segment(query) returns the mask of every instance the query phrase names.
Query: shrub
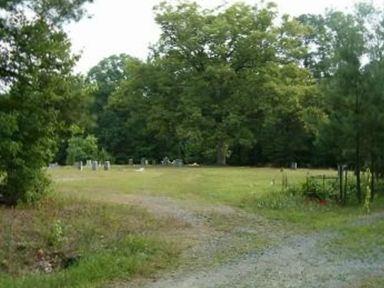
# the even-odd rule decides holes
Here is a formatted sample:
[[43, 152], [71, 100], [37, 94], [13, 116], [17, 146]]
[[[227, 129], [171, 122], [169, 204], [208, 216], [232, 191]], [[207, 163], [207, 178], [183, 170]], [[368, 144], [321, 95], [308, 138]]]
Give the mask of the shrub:
[[111, 160], [110, 156], [105, 149], [98, 150], [97, 139], [94, 135], [88, 135], [87, 137], [79, 136], [75, 136], [70, 139], [68, 144], [67, 153], [67, 164], [72, 165], [76, 162], [80, 161], [85, 162], [86, 160], [93, 159], [102, 161]]
[[254, 200], [255, 204], [258, 208], [278, 209], [285, 208], [291, 208], [299, 206], [303, 201], [303, 196], [300, 187], [294, 186], [290, 186], [283, 190], [272, 191]]
[[314, 199], [322, 200], [333, 199], [338, 196], [339, 191], [338, 190], [338, 182], [336, 181], [332, 181], [314, 178], [315, 177], [309, 177], [306, 182], [302, 185], [301, 189], [301, 193], [305, 196]]
[[10, 205], [14, 205], [20, 202], [29, 203], [33, 203], [39, 200], [48, 193], [50, 185], [50, 181], [47, 177], [42, 169], [36, 169], [26, 166], [20, 166], [11, 173], [6, 173], [0, 185], [0, 203]]

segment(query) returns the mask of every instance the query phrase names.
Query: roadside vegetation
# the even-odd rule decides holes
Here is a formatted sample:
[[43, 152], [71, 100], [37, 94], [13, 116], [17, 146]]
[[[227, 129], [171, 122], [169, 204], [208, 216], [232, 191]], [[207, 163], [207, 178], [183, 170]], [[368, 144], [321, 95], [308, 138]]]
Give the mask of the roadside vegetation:
[[176, 258], [181, 247], [178, 243], [163, 238], [162, 234], [177, 223], [156, 219], [142, 208], [130, 206], [95, 202], [57, 195], [46, 198], [36, 206], [28, 207], [20, 206], [14, 209], [8, 209], [0, 208], [0, 287], [94, 287], [101, 283], [116, 279], [129, 279], [135, 275], [148, 276], [154, 271], [163, 267], [168, 267]]
[[[366, 218], [364, 209], [356, 202], [344, 207], [339, 205], [335, 199], [327, 198], [326, 202], [307, 197], [302, 189], [311, 175], [336, 175], [335, 170], [254, 168], [239, 167], [217, 168], [154, 168], [148, 167], [142, 173], [129, 166], [116, 166], [110, 171], [79, 171], [71, 167], [50, 169], [50, 176], [54, 184], [52, 194], [36, 205], [20, 205], [14, 209], [0, 208], [0, 259], [1, 287], [82, 287], [104, 285], [109, 282], [152, 277], [162, 270], [168, 271], [184, 265], [195, 266], [214, 266], [252, 251], [259, 251], [278, 244], [282, 240], [269, 234], [302, 235], [314, 233], [337, 233], [336, 237], [329, 242], [322, 242], [319, 249], [324, 249], [324, 253], [340, 253], [349, 259], [361, 259], [381, 256], [384, 243], [381, 236], [384, 231], [381, 193], [371, 207], [371, 218]], [[221, 247], [211, 246], [209, 259], [203, 260], [196, 256], [186, 257], [181, 254], [198, 243], [193, 238], [193, 221], [198, 221], [202, 217], [207, 220], [209, 228], [227, 242]], [[180, 216], [178, 210], [174, 214], [156, 214], [155, 210], [168, 205], [168, 198], [187, 211], [198, 215], [196, 219], [189, 219], [189, 214]], [[222, 213], [212, 207], [231, 207], [241, 214]], [[245, 231], [233, 233], [237, 228], [251, 229], [249, 225], [260, 231], [254, 235]], [[156, 202], [143, 205], [146, 197]], [[265, 218], [267, 222], [260, 224], [257, 217]], [[285, 177], [289, 183], [282, 185]]]

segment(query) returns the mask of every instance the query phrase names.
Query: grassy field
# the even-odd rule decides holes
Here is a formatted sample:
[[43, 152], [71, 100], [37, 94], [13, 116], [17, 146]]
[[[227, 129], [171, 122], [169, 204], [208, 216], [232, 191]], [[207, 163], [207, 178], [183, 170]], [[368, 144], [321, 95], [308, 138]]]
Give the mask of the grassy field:
[[86, 170], [81, 173], [70, 168], [53, 171], [52, 175], [55, 180], [56, 188], [61, 194], [79, 196], [94, 199], [103, 199], [108, 198], [112, 195], [130, 195], [134, 194], [163, 196], [200, 203], [223, 204], [241, 208], [247, 211], [261, 213], [267, 217], [296, 224], [302, 228], [314, 229], [328, 227], [335, 225], [354, 215], [358, 215], [362, 212], [354, 207], [344, 208], [334, 207], [334, 205], [320, 206], [315, 203], [307, 203], [300, 197], [293, 197], [289, 193], [282, 193], [282, 182], [283, 174], [287, 175], [288, 185], [294, 189], [300, 188], [308, 176], [324, 175], [329, 176], [336, 176], [336, 171], [332, 170], [303, 169], [293, 170], [287, 169], [283, 171], [272, 168], [251, 168], [239, 167], [217, 168], [185, 168], [181, 169], [167, 168], [147, 168], [144, 173], [140, 173], [129, 167], [121, 166], [107, 173], [103, 171], [94, 172]]
[[[350, 257], [365, 257], [374, 253], [378, 246], [384, 245], [381, 235], [384, 231], [384, 226], [381, 221], [370, 225], [351, 225], [354, 220], [362, 218], [362, 209], [357, 206], [342, 208], [332, 203], [323, 205], [303, 199], [300, 195], [293, 195], [294, 188], [282, 193], [282, 182], [283, 174], [287, 175], [289, 186], [298, 188], [311, 175], [336, 175], [334, 170], [284, 170], [265, 168], [148, 168], [143, 172], [137, 172], [134, 168], [121, 166], [108, 171], [91, 171], [86, 169], [81, 172], [69, 167], [50, 170], [55, 193], [34, 207], [19, 207], [15, 209], [0, 208], [0, 287], [93, 287], [117, 280], [127, 280], [138, 277], [146, 278], [163, 269], [173, 269], [186, 259], [181, 256], [183, 251], [195, 244], [191, 224], [195, 219], [188, 214], [179, 216], [177, 208], [169, 207], [168, 211], [162, 211], [170, 198], [191, 207], [232, 207], [253, 215], [259, 215], [294, 233], [311, 233], [315, 231], [334, 230], [340, 231], [340, 236], [326, 246], [335, 251], [344, 249]], [[251, 239], [238, 236], [234, 237], [235, 245], [225, 247], [214, 255], [215, 261], [223, 261], [232, 253], [244, 253], [253, 249], [263, 249], [270, 239], [260, 234]], [[209, 219], [210, 228], [216, 233], [229, 231], [235, 227], [248, 225], [249, 219], [228, 217], [213, 210], [203, 215]], [[380, 287], [381, 278], [368, 278], [360, 287]], [[372, 208], [374, 214], [382, 211], [382, 202], [380, 198]], [[227, 247], [237, 247], [235, 252]], [[48, 269], [53, 273], [41, 272]]]
[[99, 171], [95, 172], [87, 170], [80, 173], [72, 168], [59, 169], [51, 172], [58, 192], [69, 194], [97, 197], [104, 196], [108, 193], [158, 195], [166, 196], [184, 200], [191, 200], [240, 206], [247, 205], [244, 201], [251, 196], [258, 198], [266, 196], [272, 191], [281, 191], [282, 173], [288, 176], [288, 185], [295, 185], [302, 184], [308, 175], [336, 175], [336, 171], [330, 170], [309, 170], [305, 169], [280, 171], [280, 169], [266, 168], [247, 168], [243, 167], [227, 168], [147, 168], [144, 173], [140, 173], [129, 167], [115, 167], [111, 172]]

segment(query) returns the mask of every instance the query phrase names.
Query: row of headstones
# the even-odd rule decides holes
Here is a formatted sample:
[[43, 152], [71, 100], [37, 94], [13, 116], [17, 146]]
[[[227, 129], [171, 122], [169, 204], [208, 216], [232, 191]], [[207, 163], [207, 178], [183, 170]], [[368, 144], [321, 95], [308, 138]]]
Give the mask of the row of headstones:
[[[105, 168], [103, 169], [107, 171], [111, 169], [111, 165], [110, 161], [106, 161], [102, 164], [97, 161], [87, 160], [86, 167], [90, 167], [94, 171], [98, 170], [98, 168], [103, 167]], [[77, 168], [81, 171], [84, 169], [84, 166], [82, 161], [80, 161], [76, 163]]]
[[173, 165], [174, 166], [178, 167], [182, 167], [184, 164], [182, 159], [176, 159], [172, 161], [170, 161], [168, 157], [165, 157], [161, 162], [162, 165], [167, 166]]
[[[172, 161], [170, 161], [168, 157], [166, 157], [161, 161], [161, 165], [166, 166], [171, 166], [182, 167], [184, 164], [182, 159], [176, 159]], [[141, 158], [140, 162], [141, 166], [147, 166], [149, 165], [149, 161], [145, 158]], [[129, 165], [132, 166], [134, 165], [134, 161], [133, 159], [129, 159]], [[157, 165], [157, 161], [156, 160], [152, 160], [152, 164], [153, 166]]]

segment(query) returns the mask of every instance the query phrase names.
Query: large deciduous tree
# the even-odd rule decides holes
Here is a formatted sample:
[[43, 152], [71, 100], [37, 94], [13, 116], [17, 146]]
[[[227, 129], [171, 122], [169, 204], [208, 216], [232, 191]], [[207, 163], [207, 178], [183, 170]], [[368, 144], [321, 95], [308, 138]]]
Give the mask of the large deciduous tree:
[[[123, 163], [128, 160], [129, 154], [130, 147], [136, 143], [131, 142], [130, 132], [125, 123], [124, 123], [129, 114], [129, 110], [124, 110], [124, 105], [117, 106], [115, 105], [109, 105], [113, 94], [118, 90], [122, 82], [127, 82], [131, 79], [136, 66], [141, 64], [140, 60], [124, 54], [113, 55], [106, 58], [101, 61], [88, 72], [88, 80], [94, 87], [93, 92], [94, 102], [92, 108], [92, 113], [96, 119], [96, 124], [93, 130], [101, 145], [107, 150], [113, 153], [118, 163]], [[132, 129], [140, 129], [143, 127], [135, 127]]]
[[[265, 118], [273, 119], [269, 114], [275, 104], [281, 102], [292, 102], [292, 109], [300, 109], [294, 103], [299, 102], [307, 89], [313, 85], [310, 75], [299, 65], [304, 52], [303, 43], [305, 28], [296, 21], [287, 16], [283, 17], [280, 25], [275, 24], [277, 13], [273, 4], [260, 7], [237, 4], [224, 9], [203, 10], [196, 4], [184, 3], [174, 6], [165, 3], [157, 7], [156, 19], [161, 28], [162, 32], [159, 42], [153, 49], [153, 63], [163, 68], [171, 77], [173, 84], [168, 90], [174, 93], [172, 102], [161, 108], [173, 115], [180, 115], [175, 129], [179, 132], [174, 134], [181, 143], [186, 143], [191, 146], [204, 145], [206, 151], [216, 151], [216, 164], [225, 165], [228, 157], [230, 148], [237, 144], [245, 146], [252, 146], [260, 139], [258, 134], [262, 129]], [[297, 127], [286, 127], [278, 125], [275, 120], [274, 128], [286, 131]], [[157, 113], [159, 122], [164, 122], [169, 114]], [[302, 121], [293, 117], [300, 117], [300, 112], [291, 118], [302, 128]], [[155, 98], [159, 96], [148, 91], [147, 96]], [[294, 152], [289, 160], [294, 160]]]

